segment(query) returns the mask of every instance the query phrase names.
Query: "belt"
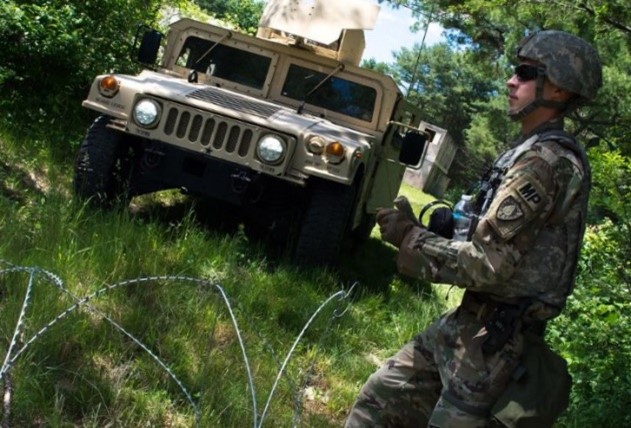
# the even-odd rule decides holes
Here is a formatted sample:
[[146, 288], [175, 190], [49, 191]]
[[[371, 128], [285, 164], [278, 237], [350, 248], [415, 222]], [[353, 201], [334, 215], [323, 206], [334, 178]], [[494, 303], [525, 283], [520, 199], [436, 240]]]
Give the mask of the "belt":
[[475, 315], [477, 319], [483, 322], [487, 321], [490, 316], [498, 311], [505, 310], [514, 311], [518, 311], [523, 304], [513, 304], [496, 300], [487, 294], [480, 293], [467, 290], [465, 292], [460, 306], [464, 309]]

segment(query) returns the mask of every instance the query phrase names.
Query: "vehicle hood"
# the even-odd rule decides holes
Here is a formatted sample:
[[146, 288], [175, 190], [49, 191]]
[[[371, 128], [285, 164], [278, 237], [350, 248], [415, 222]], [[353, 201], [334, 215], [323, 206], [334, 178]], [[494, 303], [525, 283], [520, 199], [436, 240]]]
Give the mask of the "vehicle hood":
[[253, 123], [266, 128], [304, 138], [310, 135], [319, 135], [331, 140], [337, 140], [350, 147], [368, 146], [374, 137], [369, 134], [338, 125], [324, 118], [305, 113], [297, 113], [295, 108], [263, 100], [230, 90], [212, 86], [196, 84], [151, 71], [144, 71], [136, 78], [142, 81], [144, 93], [190, 105], [205, 110], [209, 110], [225, 116]]

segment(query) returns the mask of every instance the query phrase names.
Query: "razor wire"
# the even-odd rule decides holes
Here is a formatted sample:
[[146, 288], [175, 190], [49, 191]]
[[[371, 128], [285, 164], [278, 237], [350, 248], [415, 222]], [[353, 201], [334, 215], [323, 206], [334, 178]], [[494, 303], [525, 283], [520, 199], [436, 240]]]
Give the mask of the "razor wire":
[[[328, 298], [320, 306], [312, 315], [305, 325], [293, 344], [285, 359], [281, 368], [277, 374], [274, 384], [269, 394], [268, 399], [261, 417], [263, 421], [266, 414], [278, 383], [293, 353], [299, 342], [311, 324], [315, 319], [321, 310], [330, 302], [337, 298], [339, 299], [351, 293], [354, 287], [352, 287], [348, 292], [343, 290], [339, 291]], [[333, 317], [338, 316], [334, 312]]]
[[[151, 356], [162, 369], [164, 369], [181, 390], [195, 410], [196, 423], [199, 423], [199, 410], [191, 395], [181, 382], [162, 360], [138, 339], [119, 324], [101, 311], [91, 306], [88, 302], [116, 288], [141, 282], [147, 282], [159, 280], [163, 280], [168, 277], [148, 277], [135, 280], [128, 280], [105, 287], [83, 298], [78, 298], [63, 286], [63, 282], [54, 282], [60, 289], [71, 296], [77, 302], [58, 315], [27, 340], [24, 345], [13, 354], [7, 353], [6, 361], [0, 370], [0, 379], [2, 379], [15, 363], [20, 356], [24, 352], [53, 326], [76, 310], [84, 306], [91, 312], [99, 315], [124, 334]], [[30, 278], [34, 278], [34, 273], [39, 272], [50, 278], [58, 278], [54, 274], [39, 268], [28, 268], [18, 267], [1, 271], [0, 274], [25, 270], [30, 273]], [[33, 285], [32, 279], [28, 285], [26, 296], [23, 302], [21, 314], [19, 319], [23, 321]], [[14, 341], [21, 331], [23, 323], [18, 322], [10, 349], [15, 345]], [[185, 277], [173, 277], [174, 280], [184, 280]]]
[[[290, 351], [292, 353], [302, 337], [307, 331], [310, 325], [325, 306], [336, 298], [342, 301], [348, 299], [349, 301], [344, 309], [340, 311], [337, 307], [328, 319], [327, 325], [315, 346], [317, 348], [322, 346], [335, 321], [343, 316], [348, 310], [351, 305], [350, 297], [359, 283], [356, 280], [349, 288], [338, 291], [325, 300], [314, 312], [301, 331]], [[288, 373], [285, 373], [285, 379], [292, 390], [300, 392], [294, 395], [294, 413], [292, 421], [292, 428], [296, 428], [300, 421], [300, 416], [302, 408], [302, 402], [301, 398], [306, 387], [311, 373], [316, 362], [314, 357], [309, 366], [304, 372], [302, 384], [298, 387]], [[279, 372], [284, 370], [290, 359], [286, 357], [286, 361], [282, 362], [278, 358], [274, 350], [257, 329], [252, 328], [252, 332], [261, 340], [272, 358], [279, 368]], [[270, 404], [266, 403], [266, 409]], [[277, 376], [280, 381], [281, 375]]]
[[[203, 287], [214, 287], [220, 296], [227, 310], [238, 341], [245, 367], [252, 403], [252, 416], [254, 428], [261, 428], [264, 422], [278, 385], [299, 343], [311, 325], [326, 306], [336, 299], [340, 302], [349, 300], [344, 310], [340, 312], [336, 307], [329, 319], [325, 332], [320, 338], [318, 345], [322, 343], [326, 334], [331, 328], [334, 321], [344, 315], [350, 305], [350, 297], [357, 283], [353, 284], [348, 290], [341, 290], [331, 295], [315, 310], [294, 341], [283, 362], [280, 367], [260, 418], [258, 413], [255, 384], [245, 344], [233, 308], [225, 291], [220, 284], [212, 284], [210, 280], [180, 275], [170, 275], [150, 276], [126, 280], [105, 286], [84, 297], [78, 297], [67, 288], [59, 276], [45, 269], [38, 267], [18, 266], [0, 258], [0, 263], [10, 267], [0, 270], [0, 277], [12, 273], [27, 273], [29, 277], [16, 326], [0, 370], [0, 380], [4, 385], [3, 428], [9, 426], [8, 417], [10, 410], [10, 398], [12, 389], [11, 370], [22, 354], [58, 323], [79, 309], [84, 309], [103, 319], [130, 339], [153, 359], [158, 366], [167, 373], [169, 377], [179, 388], [193, 410], [195, 415], [195, 426], [199, 426], [201, 415], [199, 407], [188, 390], [166, 363], [140, 340], [104, 312], [90, 304], [91, 301], [117, 289], [132, 285], [157, 282], [187, 282]], [[18, 338], [23, 332], [37, 274], [41, 275], [49, 282], [63, 293], [71, 297], [74, 303], [60, 313], [38, 330], [18, 348]], [[298, 414], [302, 403], [300, 391], [294, 393], [296, 407], [294, 411], [294, 428], [298, 419]], [[312, 361], [310, 367], [305, 373], [305, 386], [307, 377], [316, 361]], [[290, 383], [291, 388], [295, 391], [295, 385]]]

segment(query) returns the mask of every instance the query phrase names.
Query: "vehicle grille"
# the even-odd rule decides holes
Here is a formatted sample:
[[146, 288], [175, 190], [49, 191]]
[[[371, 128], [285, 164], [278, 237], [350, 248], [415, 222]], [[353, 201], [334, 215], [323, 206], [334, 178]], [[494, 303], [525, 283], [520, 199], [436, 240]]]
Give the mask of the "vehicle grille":
[[167, 114], [163, 126], [163, 131], [165, 135], [190, 142], [194, 149], [205, 151], [223, 152], [228, 157], [232, 156], [247, 157], [253, 146], [253, 142], [260, 132], [258, 128], [253, 129], [244, 123], [222, 117], [203, 115], [196, 111], [189, 111], [177, 106], [169, 106], [167, 110]]
[[277, 106], [252, 101], [237, 95], [214, 88], [210, 87], [196, 90], [187, 95], [188, 97], [214, 104], [218, 106], [236, 111], [242, 113], [255, 115], [264, 118], [268, 118], [280, 110]]

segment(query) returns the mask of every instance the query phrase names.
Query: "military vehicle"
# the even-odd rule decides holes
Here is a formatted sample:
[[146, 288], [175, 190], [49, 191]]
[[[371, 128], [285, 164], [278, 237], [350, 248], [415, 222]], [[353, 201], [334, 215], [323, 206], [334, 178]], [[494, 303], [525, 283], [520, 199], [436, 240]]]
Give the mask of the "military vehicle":
[[293, 259], [299, 263], [336, 264], [345, 238], [360, 240], [370, 236], [377, 208], [392, 206], [407, 166], [421, 169], [424, 145], [429, 134], [419, 127], [421, 120], [419, 109], [407, 102], [393, 78], [359, 66], [365, 44], [363, 30], [373, 26], [379, 7], [356, 1], [338, 2], [319, 0], [311, 4], [288, 0], [269, 0], [255, 36], [186, 18], [172, 23], [166, 36], [150, 27], [137, 31], [134, 52], [144, 69], [137, 75], [109, 74], [96, 76], [83, 106], [100, 114], [88, 130], [75, 161], [74, 188], [77, 195], [101, 204], [167, 189], [175, 189], [206, 200], [218, 212], [229, 212], [251, 229], [284, 241]]

